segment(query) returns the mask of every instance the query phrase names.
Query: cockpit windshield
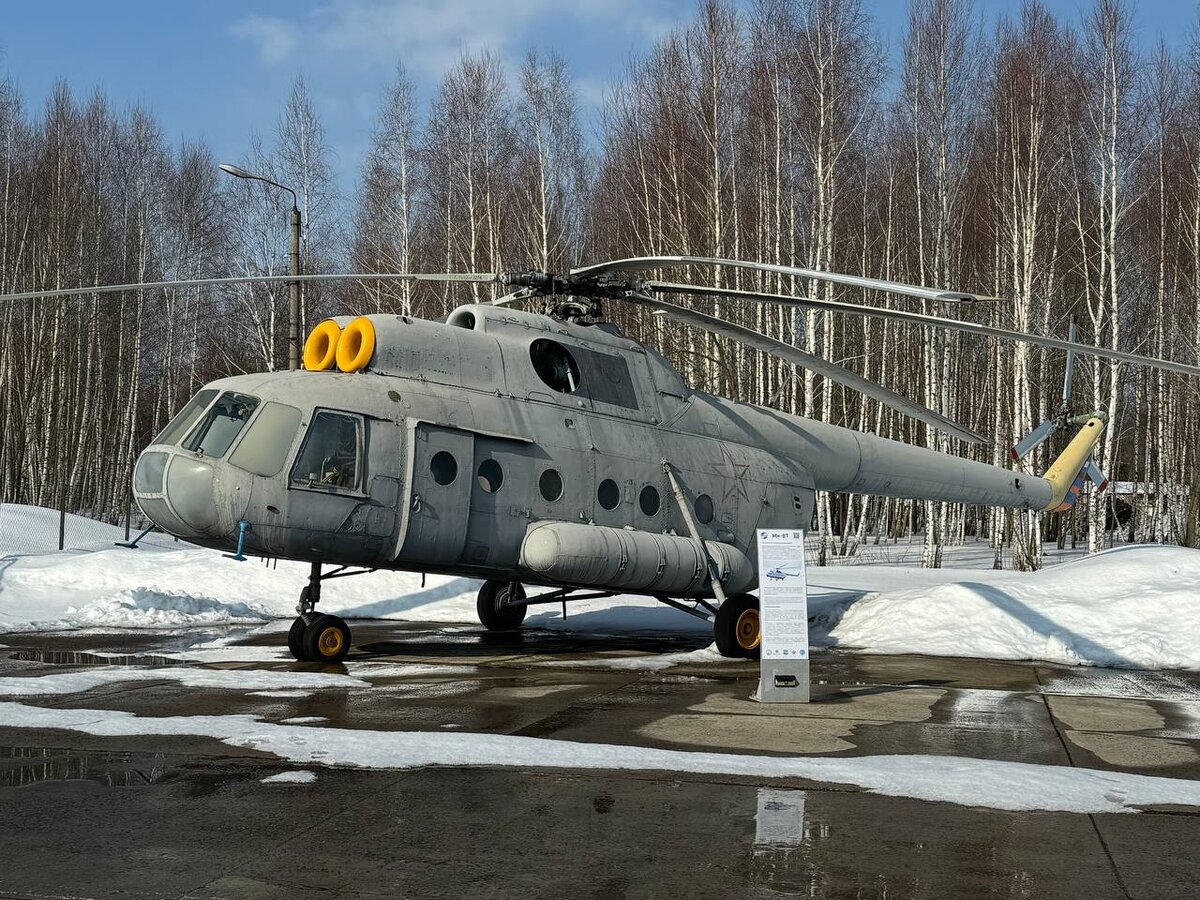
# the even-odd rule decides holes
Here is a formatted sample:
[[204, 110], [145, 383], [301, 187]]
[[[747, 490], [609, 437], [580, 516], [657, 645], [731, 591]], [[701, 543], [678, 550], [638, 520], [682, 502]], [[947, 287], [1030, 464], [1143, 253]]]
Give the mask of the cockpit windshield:
[[218, 391], [213, 389], [203, 389], [198, 392], [170, 422], [166, 427], [154, 440], [153, 444], [175, 444], [180, 438], [195, 422], [201, 414], [217, 396]]
[[359, 420], [356, 416], [323, 411], [315, 413], [303, 446], [292, 472], [292, 483], [299, 486], [350, 489], [357, 489], [360, 437]]
[[258, 397], [232, 392], [224, 392], [182, 445], [187, 449], [211, 458], [223, 457], [259, 403]]

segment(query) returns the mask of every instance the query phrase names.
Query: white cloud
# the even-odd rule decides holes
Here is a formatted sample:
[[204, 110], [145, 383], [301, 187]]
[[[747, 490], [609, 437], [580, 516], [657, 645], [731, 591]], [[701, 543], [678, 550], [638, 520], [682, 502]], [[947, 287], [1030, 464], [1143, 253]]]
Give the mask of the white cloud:
[[256, 47], [261, 58], [267, 63], [278, 64], [293, 58], [301, 36], [298, 28], [293, 24], [281, 18], [251, 14], [238, 21], [229, 31], [234, 36], [249, 41]]
[[557, 0], [456, 0], [439, 4], [425, 0], [331, 0], [326, 4], [291, 20], [254, 14], [241, 18], [230, 33], [254, 44], [263, 62], [273, 65], [301, 59], [357, 68], [393, 65], [400, 57], [417, 76], [439, 76], [463, 53], [489, 48], [502, 55], [531, 33], [543, 28], [560, 38], [573, 32], [573, 39], [588, 41], [586, 25], [621, 31], [642, 40], [656, 38], [674, 22], [670, 17], [654, 13], [652, 0], [581, 0], [569, 5]]

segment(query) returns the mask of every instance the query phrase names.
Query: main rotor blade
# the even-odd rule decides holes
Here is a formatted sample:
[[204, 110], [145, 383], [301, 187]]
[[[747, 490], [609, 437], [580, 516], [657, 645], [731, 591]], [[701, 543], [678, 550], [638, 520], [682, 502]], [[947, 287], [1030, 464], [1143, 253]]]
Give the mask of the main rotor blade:
[[838, 273], [765, 263], [716, 258], [681, 256], [659, 256], [623, 259], [571, 270], [571, 274], [586, 276], [646, 271], [651, 269], [677, 265], [727, 266], [825, 281], [850, 287], [882, 291], [922, 299], [938, 301], [969, 302], [1000, 299], [967, 292], [951, 291]]
[[1002, 329], [986, 325], [898, 310], [886, 309], [841, 302], [740, 290], [660, 282], [646, 282], [645, 289], [665, 293], [692, 294], [698, 296], [728, 297], [838, 312], [856, 316], [889, 319], [983, 336], [1029, 343], [1045, 347], [1165, 370], [1192, 376], [1200, 376], [1200, 367], [1172, 361], [1049, 337]]
[[419, 281], [485, 283], [498, 283], [500, 277], [495, 273], [336, 273], [328, 274], [243, 276], [107, 285], [86, 286], [23, 292], [0, 295], [0, 301], [12, 301], [158, 289], [267, 283], [354, 281]]
[[987, 442], [985, 438], [932, 410], [841, 366], [761, 333], [700, 312], [640, 294], [631, 292], [626, 299], [650, 308], [656, 314], [738, 341], [830, 379], [878, 401], [904, 414], [969, 443], [983, 444]]

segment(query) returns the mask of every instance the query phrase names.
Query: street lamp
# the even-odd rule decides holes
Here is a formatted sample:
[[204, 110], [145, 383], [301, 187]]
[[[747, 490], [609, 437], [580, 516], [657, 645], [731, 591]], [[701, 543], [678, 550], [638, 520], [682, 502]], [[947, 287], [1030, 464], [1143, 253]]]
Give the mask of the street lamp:
[[[254, 174], [234, 165], [228, 164], [219, 164], [219, 169], [230, 175], [242, 179], [257, 180], [286, 191], [292, 195], [293, 203], [291, 218], [291, 240], [289, 266], [289, 274], [293, 276], [301, 275], [300, 245], [301, 219], [297, 196], [293, 189], [260, 175]], [[291, 281], [289, 288], [288, 369], [295, 370], [299, 368], [301, 339], [300, 338], [300, 281]]]

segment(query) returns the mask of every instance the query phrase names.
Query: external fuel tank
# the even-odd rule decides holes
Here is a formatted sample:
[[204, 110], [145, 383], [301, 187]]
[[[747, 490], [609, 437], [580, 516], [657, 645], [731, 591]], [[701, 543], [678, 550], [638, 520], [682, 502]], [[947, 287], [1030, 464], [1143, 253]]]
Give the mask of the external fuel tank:
[[[696, 541], [689, 538], [632, 529], [563, 522], [539, 522], [528, 527], [521, 549], [521, 565], [551, 583], [580, 586], [600, 586], [646, 593], [680, 596], [707, 594], [709, 581], [706, 563]], [[706, 540], [704, 545], [715, 565], [723, 588], [729, 594], [745, 592], [754, 585], [755, 568], [744, 553], [732, 545]]]

